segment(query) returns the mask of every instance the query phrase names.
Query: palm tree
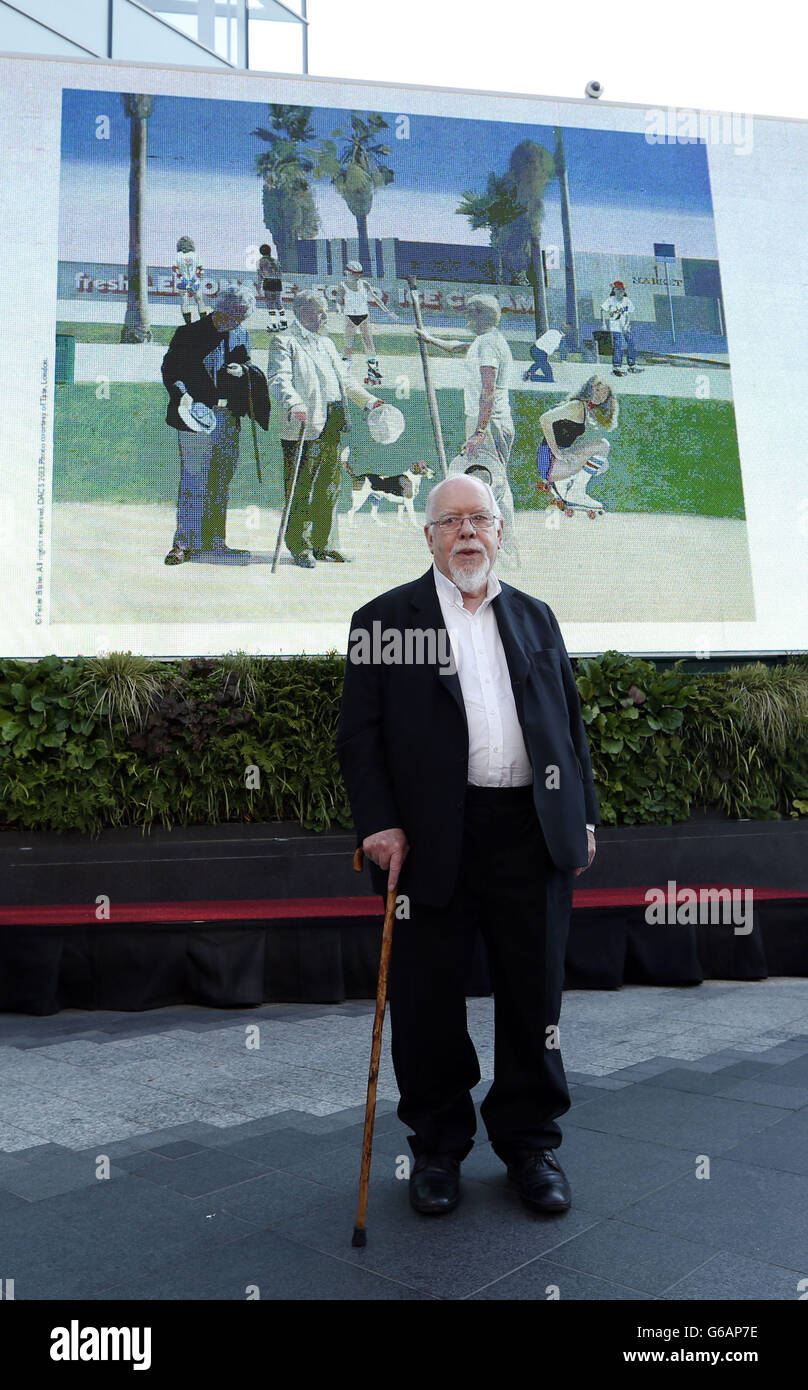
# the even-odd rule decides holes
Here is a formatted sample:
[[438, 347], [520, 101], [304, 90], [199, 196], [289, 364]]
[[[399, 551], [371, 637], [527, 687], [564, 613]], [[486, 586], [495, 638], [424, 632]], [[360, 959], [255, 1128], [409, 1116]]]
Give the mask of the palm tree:
[[566, 316], [568, 327], [566, 336], [568, 350], [577, 351], [580, 337], [580, 324], [578, 307], [576, 275], [572, 241], [568, 182], [562, 129], [555, 126], [554, 164], [559, 182], [561, 205], [561, 218], [564, 247], [564, 258], [566, 297]]
[[144, 343], [152, 340], [148, 306], [148, 279], [147, 268], [143, 262], [143, 233], [147, 148], [147, 123], [152, 111], [154, 98], [150, 95], [122, 94], [122, 104], [130, 122], [129, 229], [128, 278], [128, 297], [121, 337], [121, 343]]
[[[338, 129], [332, 132], [332, 138], [321, 142], [318, 161], [314, 171], [315, 178], [328, 177], [356, 218], [360, 260], [367, 269], [370, 265], [370, 252], [367, 228], [367, 218], [371, 210], [375, 191], [394, 181], [394, 171], [381, 161], [390, 154], [390, 147], [378, 141], [379, 132], [389, 127], [387, 121], [377, 112], [367, 113], [363, 116], [352, 110], [350, 134]], [[344, 141], [342, 152], [338, 151], [336, 140]]]
[[456, 210], [457, 214], [468, 218], [472, 229], [488, 228], [490, 236], [490, 242], [494, 255], [494, 278], [496, 283], [504, 284], [504, 274], [502, 236], [504, 229], [520, 216], [522, 208], [515, 196], [513, 186], [507, 177], [489, 173], [484, 193], [477, 193], [467, 190], [461, 194], [462, 200]]
[[256, 156], [256, 170], [263, 180], [263, 210], [264, 224], [272, 234], [281, 267], [291, 271], [296, 270], [296, 240], [314, 238], [319, 228], [319, 219], [312, 194], [309, 176], [313, 168], [313, 160], [304, 145], [315, 137], [310, 122], [313, 107], [273, 104], [269, 105], [271, 128], [258, 128], [252, 133], [269, 144], [269, 148]]
[[511, 224], [512, 233], [508, 240], [524, 246], [528, 253], [528, 279], [533, 286], [536, 306], [536, 332], [539, 337], [548, 327], [546, 299], [540, 237], [544, 210], [544, 191], [556, 172], [553, 157], [547, 149], [531, 141], [523, 141], [513, 150], [509, 162], [509, 178], [516, 198], [522, 210], [522, 216]]

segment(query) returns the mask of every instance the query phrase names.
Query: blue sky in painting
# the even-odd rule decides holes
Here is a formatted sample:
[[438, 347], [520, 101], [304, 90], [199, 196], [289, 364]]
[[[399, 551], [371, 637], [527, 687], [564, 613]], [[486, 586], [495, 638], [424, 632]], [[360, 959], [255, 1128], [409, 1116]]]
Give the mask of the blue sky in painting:
[[[707, 155], [704, 145], [650, 145], [641, 134], [564, 128], [571, 203], [579, 248], [648, 254], [652, 240], [674, 240], [684, 255], [715, 255]], [[270, 123], [268, 105], [158, 95], [149, 122], [148, 146], [155, 263], [166, 257], [187, 205], [197, 222], [206, 203], [207, 264], [221, 263], [261, 235], [260, 184], [254, 169], [255, 154], [267, 147], [251, 132]], [[391, 148], [387, 161], [395, 170], [395, 183], [377, 194], [369, 220], [369, 235], [487, 244], [487, 232], [474, 232], [454, 210], [463, 190], [482, 190], [489, 172], [505, 173], [512, 149], [527, 138], [553, 149], [553, 130], [548, 126], [417, 115], [410, 116], [410, 139], [396, 140], [393, 113], [383, 113], [391, 124], [383, 136]], [[118, 259], [123, 247], [122, 206], [129, 156], [129, 125], [117, 93], [66, 91], [63, 98], [62, 256]], [[356, 228], [345, 205], [324, 180], [313, 187], [322, 224], [321, 235], [354, 236]], [[312, 120], [317, 140], [349, 126], [348, 111], [315, 107]], [[552, 182], [545, 195], [547, 232], [552, 237], [559, 209], [558, 185]], [[96, 117], [110, 116], [110, 139], [96, 139]]]

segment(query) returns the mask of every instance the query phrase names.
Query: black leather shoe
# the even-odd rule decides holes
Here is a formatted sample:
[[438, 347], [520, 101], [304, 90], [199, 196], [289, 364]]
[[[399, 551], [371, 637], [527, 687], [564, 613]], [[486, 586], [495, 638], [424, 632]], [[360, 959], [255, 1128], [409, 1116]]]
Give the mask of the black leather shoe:
[[436, 1215], [448, 1213], [457, 1206], [460, 1195], [460, 1162], [449, 1154], [419, 1155], [412, 1169], [409, 1181], [409, 1200], [414, 1209], [423, 1214]]
[[553, 1150], [523, 1150], [512, 1159], [508, 1166], [508, 1179], [515, 1183], [524, 1202], [531, 1207], [547, 1214], [554, 1214], [568, 1210], [571, 1204], [570, 1186]]

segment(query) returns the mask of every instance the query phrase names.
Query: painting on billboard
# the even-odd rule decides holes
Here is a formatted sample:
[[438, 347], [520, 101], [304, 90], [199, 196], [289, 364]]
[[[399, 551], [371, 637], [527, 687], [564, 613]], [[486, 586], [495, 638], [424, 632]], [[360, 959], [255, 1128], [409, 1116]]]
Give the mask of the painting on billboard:
[[63, 91], [52, 523], [51, 620], [55, 624], [223, 623], [285, 625], [283, 642], [266, 650], [313, 649], [289, 636], [289, 626], [343, 620], [381, 588], [409, 581], [429, 567], [422, 522], [429, 488], [443, 475], [466, 472], [490, 482], [506, 523], [499, 577], [549, 602], [561, 620], [588, 622], [737, 622], [755, 619], [730, 359], [705, 144], [654, 143], [635, 132], [396, 112], [76, 90]]

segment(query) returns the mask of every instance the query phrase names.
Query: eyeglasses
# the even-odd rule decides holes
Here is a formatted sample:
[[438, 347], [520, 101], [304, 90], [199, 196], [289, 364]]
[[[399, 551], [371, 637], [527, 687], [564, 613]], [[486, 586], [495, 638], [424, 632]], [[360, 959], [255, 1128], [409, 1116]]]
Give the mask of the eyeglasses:
[[442, 531], [451, 532], [459, 530], [464, 520], [469, 520], [473, 526], [475, 530], [488, 529], [494, 524], [495, 519], [490, 513], [482, 512], [464, 516], [452, 514], [434, 520], [430, 524], [439, 527]]

